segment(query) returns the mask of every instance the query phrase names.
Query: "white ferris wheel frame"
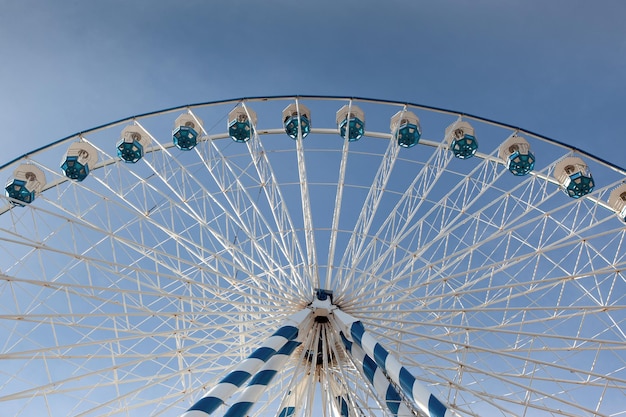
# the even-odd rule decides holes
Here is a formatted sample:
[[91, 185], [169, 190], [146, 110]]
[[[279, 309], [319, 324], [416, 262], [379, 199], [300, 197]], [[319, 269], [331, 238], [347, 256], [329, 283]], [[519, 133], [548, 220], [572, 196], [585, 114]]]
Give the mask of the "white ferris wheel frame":
[[[522, 413], [528, 411], [575, 415], [573, 409], [588, 415], [609, 415], [604, 397], [625, 392], [626, 378], [624, 375], [626, 342], [618, 337], [626, 321], [624, 296], [612, 295], [624, 286], [623, 272], [626, 262], [621, 244], [625, 229], [607, 198], [611, 190], [625, 182], [626, 170], [567, 145], [517, 127], [458, 112], [415, 104], [366, 99], [364, 97], [280, 96], [280, 97], [260, 97], [201, 103], [130, 117], [73, 135], [24, 155], [0, 167], [0, 171], [9, 172], [24, 161], [41, 168], [52, 180], [38, 191], [36, 200], [23, 208], [6, 198], [0, 208], [0, 220], [12, 216], [18, 221], [13, 228], [2, 225], [0, 241], [10, 256], [8, 247], [28, 248], [0, 270], [5, 297], [14, 283], [33, 288], [53, 288], [69, 297], [81, 297], [81, 294], [92, 302], [115, 285], [115, 279], [104, 286], [27, 276], [28, 268], [16, 267], [34, 253], [43, 252], [77, 261], [66, 264], [62, 273], [68, 273], [79, 264], [98, 264], [103, 271], [128, 271], [139, 275], [150, 272], [107, 258], [96, 259], [90, 250], [74, 247], [75, 252], [63, 247], [48, 246], [46, 235], [39, 235], [39, 241], [19, 234], [21, 224], [30, 224], [20, 212], [37, 211], [35, 216], [50, 219], [50, 223], [68, 221], [75, 227], [68, 239], [80, 243], [80, 234], [97, 233], [141, 255], [163, 269], [162, 279], [171, 280], [179, 287], [198, 285], [189, 271], [198, 266], [189, 257], [171, 257], [165, 249], [124, 237], [123, 226], [135, 227], [122, 223], [109, 231], [104, 226], [83, 222], [83, 215], [63, 206], [63, 198], [73, 193], [72, 208], [80, 208], [80, 193], [95, 193], [88, 181], [95, 181], [101, 194], [96, 198], [106, 201], [108, 193], [119, 198], [109, 205], [122, 213], [133, 213], [142, 218], [136, 222], [155, 232], [170, 235], [177, 249], [186, 250], [195, 257], [196, 262], [228, 286], [228, 305], [238, 308], [239, 337], [246, 344], [229, 357], [233, 363], [218, 363], [225, 351], [207, 354], [207, 362], [195, 350], [210, 343], [231, 343], [222, 349], [235, 349], [234, 337], [225, 335], [211, 341], [196, 339], [194, 345], [183, 348], [185, 343], [174, 329], [165, 329], [149, 334], [139, 328], [142, 337], [171, 338], [181, 347], [166, 354], [177, 358], [181, 370], [185, 369], [182, 350], [196, 355], [194, 366], [212, 364], [211, 379], [198, 386], [195, 378], [178, 371], [175, 373], [183, 389], [172, 389], [167, 396], [128, 405], [126, 399], [133, 399], [142, 392], [141, 386], [102, 403], [79, 410], [86, 415], [101, 412], [108, 405], [119, 404], [107, 411], [110, 415], [152, 405], [162, 405], [153, 414], [170, 411], [164, 404], [181, 411], [177, 396], [183, 396], [188, 406], [233, 368], [235, 356], [243, 363], [250, 350], [262, 344], [288, 315], [314, 304], [314, 289], [331, 289], [336, 292], [333, 307], [360, 318], [371, 335], [397, 355], [408, 360], [407, 367], [423, 372], [416, 360], [430, 355], [432, 361], [425, 365], [427, 370], [416, 378], [435, 392], [454, 414], [479, 415], [490, 407], [501, 412]], [[579, 156], [614, 176], [608, 183], [597, 185], [596, 190], [580, 199], [570, 199], [562, 192], [563, 185], [554, 175], [554, 164], [543, 164], [544, 168], [529, 172], [528, 177], [491, 202], [481, 200], [491, 188], [478, 192], [460, 205], [462, 209], [472, 209], [470, 217], [454, 217], [454, 222], [440, 224], [439, 235], [411, 244], [419, 247], [419, 254], [438, 251], [447, 255], [432, 266], [434, 273], [418, 269], [408, 255], [397, 254], [395, 244], [413, 240], [410, 236], [419, 234], [441, 206], [434, 203], [427, 211], [415, 194], [431, 195], [453, 159], [446, 141], [420, 138], [418, 145], [432, 149], [405, 191], [394, 191], [391, 182], [396, 174], [395, 164], [404, 159], [393, 132], [367, 131], [361, 141], [378, 139], [389, 141], [378, 153], [376, 171], [354, 221], [348, 241], [340, 241], [342, 217], [350, 201], [344, 201], [344, 188], [350, 184], [348, 162], [353, 155], [367, 156], [367, 150], [354, 152], [355, 145], [345, 139], [335, 151], [339, 156], [332, 213], [323, 236], [330, 236], [326, 256], [318, 254], [316, 220], [310, 188], [321, 184], [309, 181], [312, 166], [306, 162], [309, 142], [314, 136], [338, 136], [338, 127], [315, 127], [315, 118], [309, 132], [311, 138], [304, 138], [300, 128], [292, 151], [298, 180], [287, 184], [277, 180], [279, 167], [269, 159], [263, 140], [274, 136], [285, 136], [284, 126], [265, 128], [254, 125], [252, 139], [241, 146], [249, 153], [249, 166], [241, 170], [230, 158], [239, 158], [239, 153], [230, 155], [217, 144], [229, 143], [230, 134], [222, 126], [204, 126], [195, 152], [206, 171], [193, 171], [182, 164], [174, 169], [184, 175], [213, 206], [211, 213], [218, 213], [225, 220], [213, 223], [193, 202], [197, 194], [186, 194], [160, 169], [168, 166], [166, 162], [160, 168], [146, 158], [137, 164], [146, 164], [154, 177], [158, 177], [158, 188], [133, 170], [100, 142], [89, 138], [131, 124], [139, 127], [151, 137], [144, 156], [155, 155], [175, 162], [180, 157], [173, 141], [164, 140], [147, 125], [152, 118], [187, 113], [200, 123], [199, 115], [204, 109], [243, 108], [253, 121], [249, 109], [261, 107], [267, 103], [294, 103], [300, 115], [300, 103], [385, 106], [404, 113], [406, 111], [442, 115], [454, 121], [456, 118], [526, 137], [533, 141], [533, 146], [542, 149], [542, 146], [563, 150], [563, 156]], [[528, 362], [536, 368], [514, 375], [512, 369], [504, 369], [502, 375], [494, 370], [482, 370], [479, 363], [468, 360], [473, 355], [493, 355], [499, 361], [512, 363], [521, 360], [517, 350], [501, 350], [472, 342], [464, 346], [460, 340], [448, 340], [446, 335], [481, 334], [488, 330], [502, 337], [528, 338], [527, 344], [539, 335], [530, 330], [508, 328], [504, 321], [501, 324], [454, 322], [454, 319], [439, 328], [443, 333], [418, 332], [419, 327], [413, 320], [426, 309], [431, 315], [481, 314], [489, 308], [488, 303], [460, 308], [439, 302], [441, 299], [429, 292], [428, 284], [411, 277], [418, 273], [436, 280], [444, 287], [449, 280], [460, 279], [467, 274], [488, 275], [488, 271], [506, 271], [540, 256], [543, 251], [562, 250], [570, 257], [572, 241], [584, 246], [594, 238], [606, 245], [589, 255], [589, 264], [604, 256], [602, 267], [583, 267], [578, 275], [565, 268], [561, 274], [529, 283], [514, 281], [491, 283], [489, 288], [473, 288], [467, 279], [453, 296], [478, 297], [486, 291], [514, 294], [519, 298], [571, 282], [596, 279], [598, 297], [585, 287], [584, 298], [597, 299], [597, 305], [567, 305], [564, 301], [556, 300], [554, 316], [600, 318], [614, 321], [606, 325], [615, 334], [603, 340], [603, 331], [591, 337], [578, 333], [559, 333], [559, 329], [543, 335], [546, 339], [562, 339], [571, 349], [584, 351], [588, 345], [598, 356], [611, 354], [623, 359], [608, 375], [593, 368], [584, 372], [572, 363], [557, 363], [554, 359], [541, 359], [540, 349], [518, 348], [530, 356], [539, 356]], [[309, 335], [298, 342], [300, 359], [281, 365], [292, 373], [279, 376], [278, 388], [256, 393], [261, 398], [254, 415], [274, 414], [276, 403], [288, 404], [287, 392], [303, 392], [301, 415], [310, 415], [318, 408], [327, 415], [340, 415], [342, 408], [332, 401], [332, 393], [338, 392], [351, 413], [363, 413], [366, 408], [382, 415], [398, 415], [386, 407], [374, 380], [368, 382], [357, 362], [344, 350], [338, 331], [333, 333], [325, 321], [308, 320]], [[539, 216], [523, 218], [517, 223], [509, 218], [507, 228], [488, 236], [478, 236], [475, 243], [448, 249], [448, 236], [459, 236], [459, 243], [470, 239], [463, 230], [470, 230], [478, 218], [492, 216], [491, 211], [506, 199], [506, 194], [522, 193], [534, 180], [536, 197], [529, 210], [560, 197], [562, 204], [557, 208], [546, 209], [541, 216], [557, 216], [563, 209], [582, 225], [569, 226], [569, 235], [549, 242], [549, 247], [539, 247], [532, 253], [512, 253], [501, 258], [494, 255], [499, 248], [481, 256], [490, 261], [486, 265], [463, 271], [459, 264], [508, 236], [509, 238], [518, 230], [520, 234], [544, 221]], [[193, 242], [187, 230], [175, 230], [125, 198], [109, 180], [116, 168], [139, 181], [146, 190], [166, 201], [165, 206], [178, 208], [212, 236], [212, 244], [222, 248], [214, 253], [202, 242]], [[89, 169], [93, 178], [88, 177], [83, 184], [58, 174], [58, 167], [39, 159], [76, 141], [93, 145], [101, 159]], [[0, 357], [6, 361], [38, 362], [37, 358], [47, 355], [72, 362], [72, 352], [102, 343], [121, 346], [126, 343], [121, 337], [99, 340], [84, 329], [83, 339], [65, 346], [60, 338], [40, 349], [19, 349], [19, 343], [5, 346]], [[586, 377], [577, 383], [581, 390], [586, 386], [604, 390], [596, 404], [584, 404], [573, 394], [556, 400], [564, 409], [555, 409], [548, 396], [561, 394], [529, 386], [553, 383], [557, 385], [573, 384], [561, 375], [548, 382], [537, 370], [543, 367], [555, 373], [574, 371]], [[452, 372], [443, 366], [451, 353], [429, 350], [427, 346], [459, 345], [454, 369], [504, 382], [526, 394], [521, 400], [519, 392], [510, 394], [491, 393], [465, 384], [460, 376], [454, 380], [443, 378], [438, 372]], [[0, 399], [6, 403], [53, 397], [65, 392], [56, 385], [71, 385], [74, 380], [88, 379], [99, 374], [95, 369], [79, 377], [65, 377], [57, 383], [52, 374], [48, 377], [49, 382], [13, 392], [11, 375], [0, 381]], [[28, 306], [35, 312], [6, 310], [0, 315], [6, 329], [20, 329], [18, 322], [30, 321], [44, 328], [49, 322], [69, 329], [74, 312], [38, 313], [38, 307]], [[508, 174], [504, 162], [492, 147], [488, 153], [480, 150], [473, 157], [481, 162], [465, 174], [469, 178], [491, 175], [484, 183], [495, 183]], [[514, 301], [506, 307], [493, 307], [493, 315], [537, 315], [533, 320], [520, 322], [520, 327], [539, 323], [539, 312], [546, 311], [546, 305], [514, 305]], [[157, 298], [164, 295], [169, 289], [160, 282], [133, 289], [121, 288], [115, 290], [120, 298]], [[391, 371], [378, 364], [390, 387], [398, 392], [409, 413], [428, 413], [391, 377]], [[145, 360], [161, 363], [159, 347], [141, 359], [138, 351], [124, 358], [132, 376]], [[214, 336], [219, 333], [222, 318], [232, 318], [227, 312], [212, 311], [212, 322], [200, 326]], [[466, 186], [460, 180], [439, 197], [451, 207]], [[298, 198], [298, 216], [302, 218], [294, 220], [284, 189], [294, 187]], [[184, 334], [191, 322], [182, 322], [174, 311], [160, 311], [157, 300], [153, 311], [172, 319]], [[135, 374], [138, 380], [157, 385], [172, 375], [164, 371], [150, 378], [146, 374]], [[267, 324], [264, 316], [271, 317], [273, 305], [285, 304], [264, 333], [249, 326]], [[387, 277], [391, 275], [403, 280], [401, 286], [381, 281], [381, 287], [371, 285], [372, 276]], [[271, 301], [252, 303], [252, 293], [260, 298], [268, 285], [272, 286]], [[202, 285], [203, 294], [211, 294], [217, 306], [222, 289]], [[143, 316], [147, 312], [123, 308], [118, 317], [128, 321], [133, 314]], [[245, 284], [225, 272], [228, 269], [250, 273]], [[219, 195], [207, 187], [199, 175], [207, 175], [221, 190]], [[388, 219], [373, 220], [390, 207], [385, 204], [391, 194], [394, 205]], [[101, 385], [93, 384], [87, 391], [119, 386], [124, 378]], [[257, 176], [253, 181], [263, 185], [252, 190], [246, 184], [248, 171]], [[407, 292], [407, 286], [416, 292], [425, 291], [420, 305]], [[565, 347], [543, 347], [548, 353], [566, 351]], [[105, 373], [118, 373], [114, 358]], [[339, 275], [330, 266], [336, 263], [346, 266]], [[190, 291], [189, 306], [202, 302]], [[320, 393], [314, 388], [320, 380], [328, 381]], [[178, 261], [182, 280], [169, 262]], [[420, 340], [428, 340], [426, 347], [410, 346]], [[313, 398], [321, 397], [326, 405], [313, 405]], [[94, 212], [95, 203], [85, 208], [85, 216]], [[611, 283], [611, 293], [601, 294], [607, 282]], [[377, 241], [385, 241], [385, 248], [376, 249]], [[311, 358], [320, 355], [322, 363], [317, 365]], [[51, 405], [47, 412], [53, 416], [57, 410]], [[521, 286], [529, 285], [528, 290], [515, 293]], [[32, 333], [20, 330], [21, 335], [30, 338]], [[394, 320], [387, 310], [399, 313]], [[187, 316], [200, 317], [197, 312], [188, 312]], [[540, 236], [552, 236], [549, 231], [542, 231]], [[604, 224], [611, 224], [606, 230], [597, 229]], [[402, 215], [411, 220], [400, 224]], [[83, 372], [80, 364], [75, 364], [76, 371]], [[384, 234], [393, 230], [393, 239]], [[368, 354], [358, 351], [361, 360]], [[62, 195], [51, 195], [62, 188]], [[252, 310], [261, 307], [262, 315]], [[273, 209], [261, 209], [262, 203]], [[341, 258], [337, 250], [345, 249]], [[470, 207], [480, 201], [481, 207]], [[253, 213], [241, 218], [240, 213]], [[239, 231], [233, 235], [229, 227]], [[44, 199], [46, 206], [37, 206]], [[508, 253], [508, 246], [499, 249]], [[15, 301], [16, 308], [24, 301]], [[364, 303], [367, 298], [377, 302]], [[55, 237], [62, 232], [50, 232]], [[265, 271], [263, 276], [253, 271]], [[104, 315], [104, 310], [93, 317]]]

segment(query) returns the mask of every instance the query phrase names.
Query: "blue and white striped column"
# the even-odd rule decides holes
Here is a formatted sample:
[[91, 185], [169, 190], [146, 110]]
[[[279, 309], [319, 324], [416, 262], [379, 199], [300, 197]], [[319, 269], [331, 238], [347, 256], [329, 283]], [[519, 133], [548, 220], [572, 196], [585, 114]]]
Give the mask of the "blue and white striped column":
[[300, 325], [308, 318], [311, 313], [310, 309], [304, 309], [287, 318], [286, 324], [278, 329], [262, 346], [257, 349], [246, 359], [239, 364], [236, 368], [227, 375], [213, 388], [209, 391], [186, 412], [181, 417], [205, 417], [213, 412], [227, 400], [254, 374], [276, 354], [278, 350], [285, 346], [287, 342], [294, 341], [298, 337]]
[[250, 409], [256, 402], [267, 388], [274, 377], [284, 365], [286, 361], [291, 354], [300, 343], [294, 340], [286, 341], [284, 346], [273, 356], [267, 362], [259, 372], [255, 374], [244, 391], [241, 394], [237, 400], [228, 410], [223, 417], [245, 417]]
[[340, 334], [343, 343], [354, 362], [360, 369], [370, 382], [374, 388], [379, 399], [385, 403], [392, 415], [400, 417], [413, 417], [413, 413], [405, 403], [393, 385], [389, 380], [381, 368], [355, 343], [350, 342], [341, 331]]
[[296, 412], [303, 403], [304, 399], [305, 391], [308, 386], [308, 381], [303, 378], [289, 391], [283, 402], [281, 410], [277, 417], [290, 417], [296, 414]]
[[342, 396], [336, 396], [337, 406], [339, 410], [340, 417], [348, 417], [350, 416], [348, 403], [347, 404], [346, 397]]
[[430, 417], [450, 417], [451, 415], [446, 406], [425, 387], [419, 383], [407, 368], [403, 367], [397, 359], [392, 355], [369, 333], [365, 329], [362, 323], [350, 315], [336, 308], [333, 313], [335, 319], [340, 328], [339, 330], [344, 332], [347, 338], [363, 349], [363, 350], [373, 361], [396, 385], [400, 387], [406, 396], [414, 402], [423, 413]]
[[331, 377], [328, 381], [331, 394], [334, 397], [339, 417], [352, 417], [357, 414], [351, 411], [349, 402], [350, 398], [348, 391], [343, 383], [336, 380]]

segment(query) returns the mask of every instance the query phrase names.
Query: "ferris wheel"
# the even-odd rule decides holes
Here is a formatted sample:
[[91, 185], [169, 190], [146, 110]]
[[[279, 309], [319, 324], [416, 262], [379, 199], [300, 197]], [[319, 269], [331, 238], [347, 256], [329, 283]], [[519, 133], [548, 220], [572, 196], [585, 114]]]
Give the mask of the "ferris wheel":
[[463, 113], [413, 104], [358, 98], [293, 96], [247, 98], [197, 104], [131, 117], [67, 137], [0, 167], [6, 183], [0, 202], [0, 405], [3, 415], [96, 416], [312, 416], [360, 417], [379, 416], [624, 416], [626, 400], [626, 171], [594, 156], [529, 131]]

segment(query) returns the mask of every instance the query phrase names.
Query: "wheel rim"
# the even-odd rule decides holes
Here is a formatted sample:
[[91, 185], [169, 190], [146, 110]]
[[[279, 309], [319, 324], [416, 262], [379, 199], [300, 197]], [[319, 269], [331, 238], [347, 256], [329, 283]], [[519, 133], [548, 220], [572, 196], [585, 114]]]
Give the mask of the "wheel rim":
[[[472, 116], [462, 116], [475, 127], [480, 149], [471, 159], [456, 159], [444, 138], [444, 130], [461, 116], [458, 112], [383, 101], [329, 97], [271, 97], [201, 104], [139, 116], [66, 138], [1, 168], [7, 179], [26, 160], [43, 171], [48, 181], [32, 203], [18, 205], [3, 196], [0, 222], [2, 327], [8, 335], [0, 354], [6, 367], [0, 373], [0, 396], [9, 414], [90, 415], [180, 415], [269, 337], [288, 316], [312, 303], [315, 288], [333, 290], [335, 306], [355, 317], [453, 412], [462, 415], [522, 415], [526, 413], [566, 415], [616, 414], [626, 393], [624, 241], [625, 229], [608, 197], [626, 179], [625, 170], [540, 136]], [[289, 391], [304, 391], [301, 412], [320, 410], [338, 415], [342, 407], [333, 405], [332, 394], [342, 394], [351, 413], [393, 415], [343, 349], [339, 335], [326, 324], [313, 322], [303, 333], [302, 343], [252, 410], [250, 415], [278, 415]], [[569, 198], [554, 175], [558, 160], [580, 155], [599, 180], [590, 194], [578, 199]], [[511, 174], [498, 154], [500, 144], [514, 134], [527, 137], [537, 161], [535, 171], [523, 177]], [[99, 158], [83, 182], [65, 179], [58, 163], [69, 145], [79, 140], [96, 148]], [[395, 112], [417, 113], [423, 126], [418, 145], [405, 150], [389, 132], [389, 120]], [[150, 140], [141, 159], [133, 164], [118, 160], [116, 148], [123, 126], [138, 125]], [[365, 111], [365, 135], [357, 141], [344, 140], [335, 124], [334, 112], [344, 105], [357, 105]], [[193, 148], [182, 152], [172, 144], [172, 122], [183, 112], [203, 121], [204, 131]], [[309, 135], [291, 140], [280, 121], [280, 110], [293, 103], [310, 107]], [[254, 109], [259, 117], [249, 140], [238, 143], [228, 138], [228, 114], [236, 108]], [[318, 340], [323, 340], [320, 365], [305, 358], [318, 355]], [[327, 381], [321, 390], [316, 380]]]

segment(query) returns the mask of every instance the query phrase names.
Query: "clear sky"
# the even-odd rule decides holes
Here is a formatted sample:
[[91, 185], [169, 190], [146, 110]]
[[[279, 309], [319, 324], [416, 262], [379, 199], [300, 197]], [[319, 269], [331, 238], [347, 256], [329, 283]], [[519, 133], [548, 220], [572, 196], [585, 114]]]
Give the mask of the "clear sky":
[[475, 0], [435, 1], [399, 0], [373, 1], [201, 0], [167, 1], [0, 0], [0, 122], [4, 130], [2, 163], [61, 137], [131, 115], [184, 104], [247, 96], [291, 94], [329, 94], [400, 100], [457, 110], [514, 125], [566, 142], [622, 166], [626, 165], [626, 149], [621, 136], [626, 100], [626, 2], [619, 0]]

